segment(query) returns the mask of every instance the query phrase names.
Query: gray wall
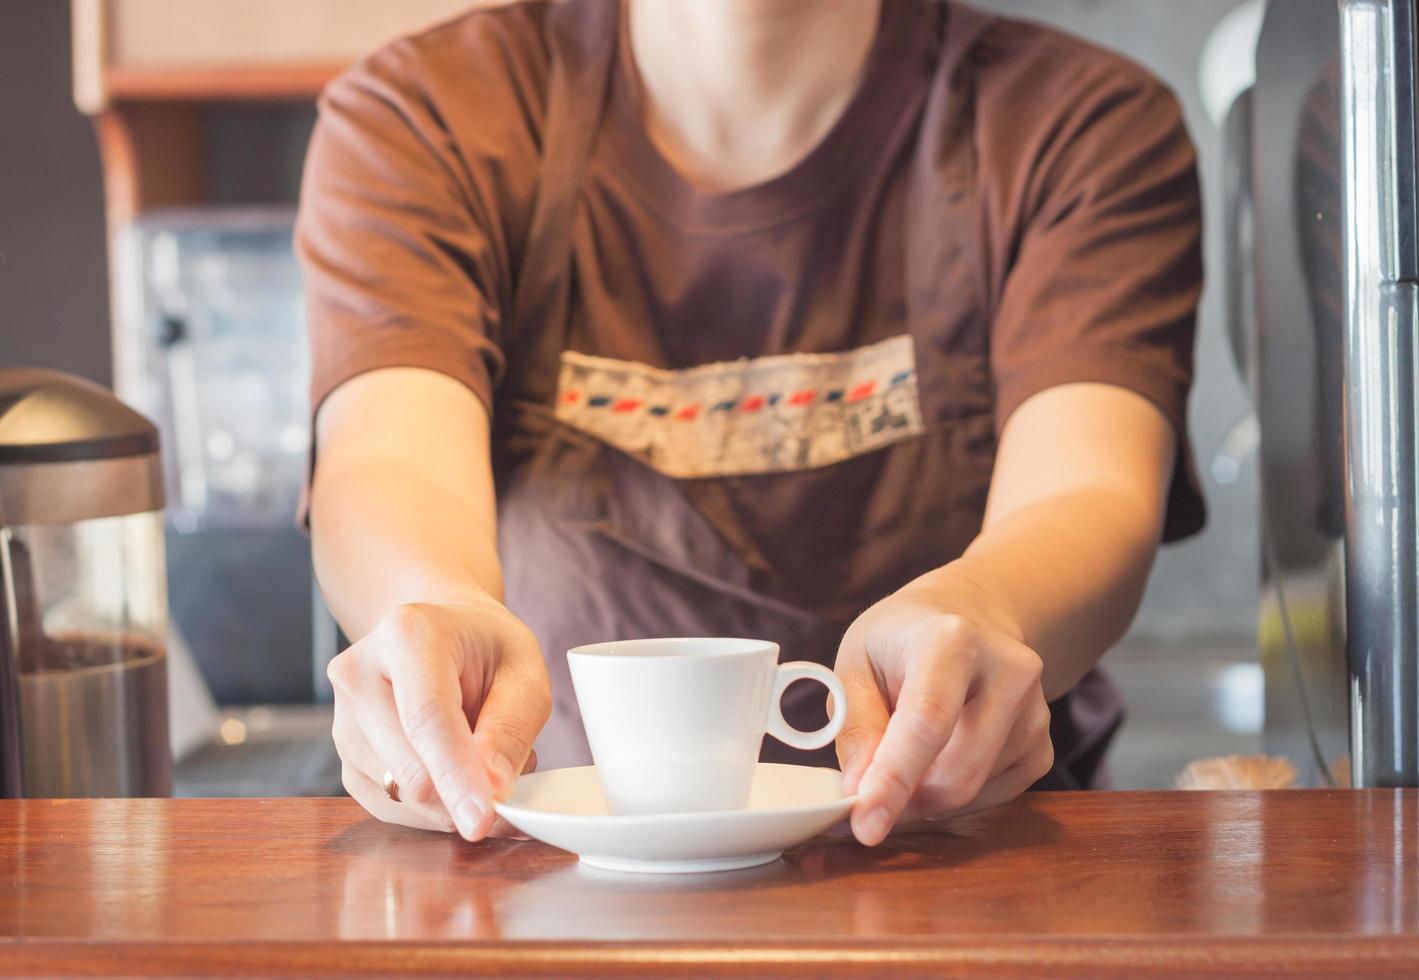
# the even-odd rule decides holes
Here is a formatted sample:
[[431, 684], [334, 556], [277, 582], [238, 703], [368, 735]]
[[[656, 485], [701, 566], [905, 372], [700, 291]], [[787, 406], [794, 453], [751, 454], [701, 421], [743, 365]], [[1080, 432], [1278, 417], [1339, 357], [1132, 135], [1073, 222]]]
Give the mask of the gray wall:
[[1006, 14], [1044, 21], [1132, 56], [1167, 82], [1181, 99], [1199, 155], [1206, 207], [1208, 284], [1201, 310], [1196, 381], [1190, 413], [1196, 454], [1210, 510], [1209, 526], [1201, 536], [1163, 550], [1132, 637], [1136, 641], [1208, 637], [1249, 642], [1254, 633], [1259, 588], [1258, 489], [1255, 459], [1248, 462], [1237, 482], [1225, 487], [1213, 482], [1207, 472], [1213, 455], [1231, 427], [1249, 413], [1250, 406], [1228, 352], [1223, 323], [1222, 270], [1217, 264], [1220, 251], [1222, 168], [1220, 136], [1204, 112], [1198, 93], [1197, 70], [1203, 43], [1215, 25], [1240, 2], [1236, 0], [975, 0], [976, 5]]
[[110, 377], [107, 287], [102, 188], [96, 143], [91, 123], [76, 110], [71, 98], [68, 0], [3, 0], [0, 4], [0, 365], [36, 365], [66, 370], [106, 383]]

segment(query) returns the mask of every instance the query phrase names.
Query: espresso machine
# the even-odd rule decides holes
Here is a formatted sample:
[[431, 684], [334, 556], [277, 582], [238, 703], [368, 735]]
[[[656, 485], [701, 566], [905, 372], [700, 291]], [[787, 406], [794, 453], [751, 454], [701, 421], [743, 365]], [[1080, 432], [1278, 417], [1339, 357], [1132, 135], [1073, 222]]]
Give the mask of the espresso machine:
[[167, 614], [163, 521], [164, 500], [157, 429], [98, 385], [56, 372], [28, 369], [0, 369], [0, 798], [169, 796], [172, 783], [172, 756], [168, 735]]

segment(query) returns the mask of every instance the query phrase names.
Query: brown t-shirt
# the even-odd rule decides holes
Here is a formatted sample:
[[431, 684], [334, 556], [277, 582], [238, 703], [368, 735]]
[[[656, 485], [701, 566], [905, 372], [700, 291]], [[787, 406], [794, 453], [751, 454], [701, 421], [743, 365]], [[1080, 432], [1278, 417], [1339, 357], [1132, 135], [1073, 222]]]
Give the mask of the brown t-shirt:
[[[1022, 401], [1049, 387], [1081, 380], [1119, 385], [1149, 398], [1177, 428], [1181, 446], [1165, 532], [1170, 540], [1197, 531], [1204, 517], [1185, 437], [1195, 312], [1201, 282], [1199, 193], [1193, 152], [1173, 96], [1137, 65], [1044, 27], [987, 17], [957, 4], [889, 0], [858, 91], [828, 135], [788, 172], [756, 186], [722, 193], [693, 186], [664, 161], [644, 130], [625, 44], [614, 59], [590, 152], [568, 237], [571, 298], [565, 323], [517, 324], [512, 312], [542, 167], [555, 5], [533, 2], [476, 12], [394, 44], [353, 68], [326, 90], [308, 161], [298, 230], [314, 351], [314, 404], [351, 376], [386, 366], [428, 367], [463, 381], [505, 425], [495, 452], [507, 601], [541, 637], [557, 691], [555, 714], [538, 752], [547, 765], [585, 759], [562, 652], [573, 643], [640, 636], [747, 633], [783, 642], [786, 657], [831, 663], [841, 631], [865, 605], [959, 554], [979, 531], [998, 432]], [[1097, 673], [1054, 710], [1062, 782], [1089, 782], [1120, 712], [1116, 696]], [[520, 330], [559, 330], [553, 389], [518, 390], [535, 372], [509, 355]], [[547, 411], [530, 422], [507, 406], [542, 400]]]

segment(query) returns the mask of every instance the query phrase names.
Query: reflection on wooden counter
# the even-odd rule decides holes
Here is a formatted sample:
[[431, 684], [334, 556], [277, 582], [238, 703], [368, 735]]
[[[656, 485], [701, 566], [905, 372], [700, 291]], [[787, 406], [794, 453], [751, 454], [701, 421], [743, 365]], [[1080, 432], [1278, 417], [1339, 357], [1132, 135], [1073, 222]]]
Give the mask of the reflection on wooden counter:
[[0, 811], [0, 969], [28, 974], [103, 969], [121, 973], [422, 971], [429, 972], [771, 972], [1018, 972], [1043, 967], [1086, 975], [1152, 969], [1233, 973], [1271, 969], [1350, 974], [1363, 969], [1419, 972], [1419, 792], [1404, 790], [1352, 792], [1040, 794], [953, 825], [895, 836], [875, 851], [840, 836], [814, 840], [764, 868], [713, 875], [637, 877], [584, 869], [570, 856], [534, 842], [498, 841], [480, 844], [378, 824], [347, 800], [4, 801]]

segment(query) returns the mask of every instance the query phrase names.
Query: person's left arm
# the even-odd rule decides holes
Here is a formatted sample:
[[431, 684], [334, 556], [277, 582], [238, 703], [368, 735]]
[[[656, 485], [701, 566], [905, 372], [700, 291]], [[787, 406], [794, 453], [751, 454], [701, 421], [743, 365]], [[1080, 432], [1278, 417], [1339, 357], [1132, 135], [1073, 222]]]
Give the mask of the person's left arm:
[[1135, 614], [1159, 541], [1177, 447], [1173, 427], [1150, 401], [1121, 387], [1090, 383], [1058, 386], [1031, 397], [1012, 415], [1002, 434], [982, 533], [962, 557], [906, 585], [868, 610], [848, 629], [836, 666], [848, 687], [849, 715], [838, 745], [848, 787], [860, 793], [851, 823], [863, 843], [878, 844], [897, 821], [983, 809], [1012, 799], [1049, 770], [1053, 760], [1047, 702], [1067, 692], [1123, 633]]
[[[960, 557], [897, 590], [859, 617], [845, 635], [835, 666], [848, 688], [848, 718], [838, 743], [847, 788], [858, 792], [852, 826], [863, 843], [878, 844], [898, 820], [979, 810], [1012, 799], [1048, 771], [1053, 762], [1047, 702], [1069, 691], [1124, 632], [1136, 610], [1161, 537], [1185, 535], [1201, 526], [1202, 507], [1186, 465], [1186, 406], [1202, 272], [1200, 191], [1195, 156], [1175, 97], [1133, 65], [1083, 50], [1065, 60], [1050, 45], [1048, 57], [1022, 50], [996, 64], [983, 124], [977, 136], [983, 163], [1003, 186], [1016, 188], [1018, 246], [992, 314], [989, 355], [1000, 438], [982, 531]], [[1050, 100], [1034, 99], [1043, 77], [1049, 79]], [[1020, 131], [1039, 134], [1021, 143]]]

